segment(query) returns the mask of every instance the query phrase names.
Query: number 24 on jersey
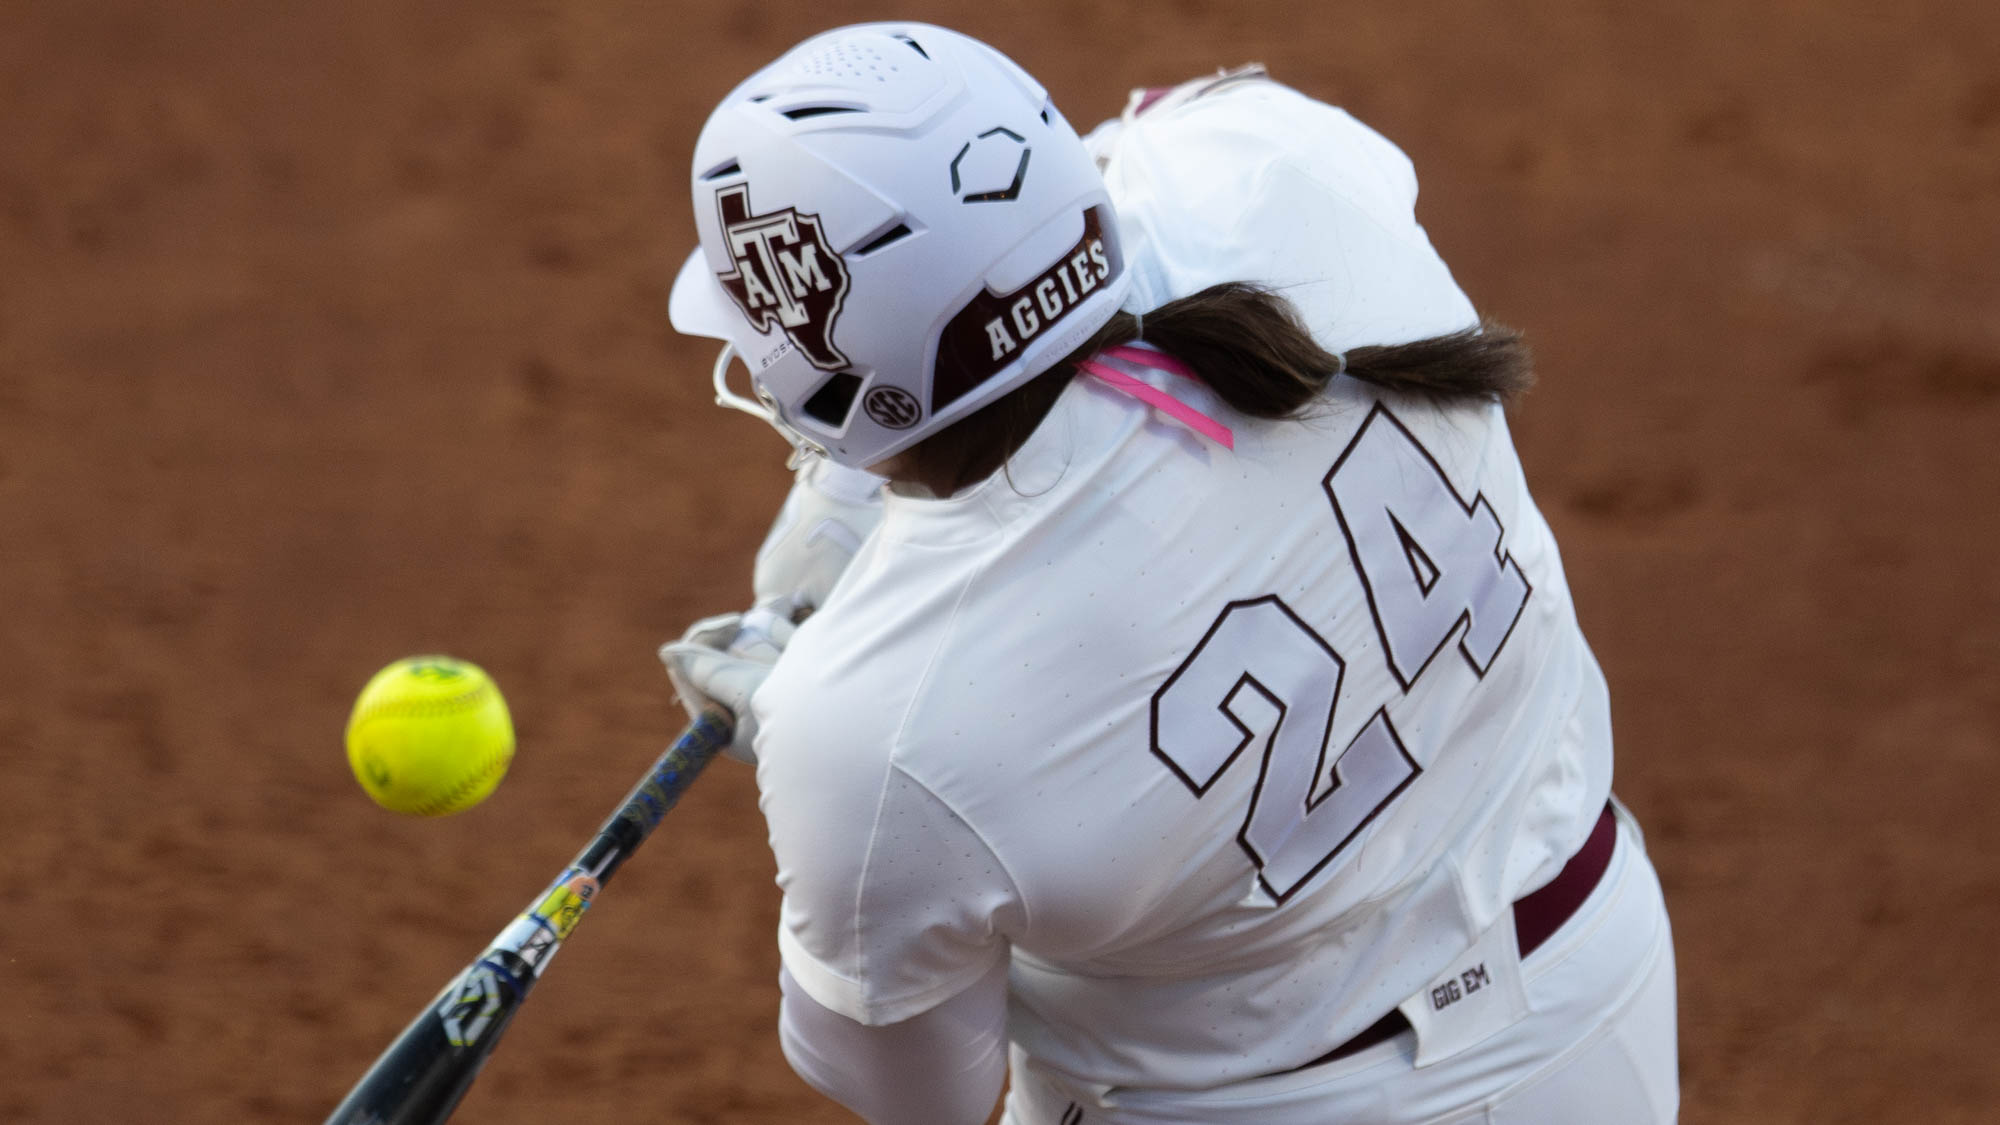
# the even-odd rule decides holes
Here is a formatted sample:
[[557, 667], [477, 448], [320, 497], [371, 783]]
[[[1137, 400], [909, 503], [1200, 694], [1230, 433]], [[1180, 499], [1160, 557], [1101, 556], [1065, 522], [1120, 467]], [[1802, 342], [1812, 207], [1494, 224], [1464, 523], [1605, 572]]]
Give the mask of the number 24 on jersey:
[[[1346, 660], [1275, 594], [1228, 604], [1189, 656], [1152, 697], [1152, 750], [1200, 799], [1242, 757], [1260, 729], [1268, 730], [1257, 783], [1238, 838], [1270, 896], [1282, 903], [1321, 870], [1421, 773], [1382, 707], [1343, 748], [1329, 745]], [[1504, 529], [1483, 494], [1462, 500], [1433, 457], [1385, 406], [1377, 404], [1323, 481], [1364, 589], [1390, 673], [1407, 694], [1451, 641], [1476, 673], [1483, 676], [1508, 641], [1532, 591], [1523, 571], [1503, 549]]]

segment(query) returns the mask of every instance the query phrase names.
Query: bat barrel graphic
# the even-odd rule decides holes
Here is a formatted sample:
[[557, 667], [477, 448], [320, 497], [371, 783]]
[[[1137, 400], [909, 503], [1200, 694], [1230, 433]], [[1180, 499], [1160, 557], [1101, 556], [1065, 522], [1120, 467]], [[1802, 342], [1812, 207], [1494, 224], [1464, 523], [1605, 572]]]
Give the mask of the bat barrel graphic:
[[685, 789], [732, 737], [732, 722], [724, 711], [708, 707], [653, 764], [639, 784], [564, 872], [425, 1008], [378, 1059], [327, 1120], [327, 1125], [435, 1125], [446, 1120], [469, 1088], [532, 987], [604, 885], [679, 799]]

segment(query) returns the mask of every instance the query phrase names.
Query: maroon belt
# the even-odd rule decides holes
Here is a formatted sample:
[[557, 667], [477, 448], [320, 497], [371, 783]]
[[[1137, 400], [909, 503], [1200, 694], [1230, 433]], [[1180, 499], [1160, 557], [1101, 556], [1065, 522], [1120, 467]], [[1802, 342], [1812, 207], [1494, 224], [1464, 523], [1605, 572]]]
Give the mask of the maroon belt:
[[[1523, 959], [1540, 947], [1574, 914], [1600, 882], [1612, 859], [1616, 838], [1616, 821], [1611, 805], [1607, 803], [1588, 838], [1552, 881], [1514, 903], [1513, 908], [1518, 948]], [[1391, 1009], [1384, 1017], [1335, 1049], [1295, 1069], [1301, 1069], [1341, 1059], [1390, 1039], [1412, 1027], [1399, 1009]]]

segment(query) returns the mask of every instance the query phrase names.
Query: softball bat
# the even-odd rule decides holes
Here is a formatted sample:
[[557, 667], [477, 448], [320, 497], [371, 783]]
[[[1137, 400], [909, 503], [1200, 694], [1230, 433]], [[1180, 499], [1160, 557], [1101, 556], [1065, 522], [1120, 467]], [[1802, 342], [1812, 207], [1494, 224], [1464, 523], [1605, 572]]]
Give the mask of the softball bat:
[[378, 1059], [327, 1119], [327, 1125], [435, 1125], [448, 1119], [496, 1047], [523, 1001], [612, 875], [639, 846], [714, 756], [732, 740], [732, 719], [720, 708], [707, 707], [654, 763], [630, 795], [568, 867], [424, 1008]]

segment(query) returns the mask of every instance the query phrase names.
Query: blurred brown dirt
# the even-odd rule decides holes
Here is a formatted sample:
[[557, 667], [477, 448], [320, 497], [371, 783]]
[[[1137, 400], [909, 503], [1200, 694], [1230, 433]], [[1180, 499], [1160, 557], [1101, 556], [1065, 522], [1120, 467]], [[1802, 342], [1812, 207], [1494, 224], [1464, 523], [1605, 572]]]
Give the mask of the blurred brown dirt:
[[[707, 347], [675, 338], [663, 317], [671, 271], [692, 242], [683, 168], [705, 110], [736, 79], [809, 31], [879, 14], [864, 4], [26, 2], [0, 6], [0, 887], [0, 1121], [317, 1121], [399, 1026], [567, 857], [679, 722], [650, 650], [692, 618], [745, 600], [750, 549], [785, 483], [771, 436], [706, 404]], [[1517, 414], [1517, 435], [1616, 696], [1621, 791], [1646, 822], [1677, 924], [1687, 1122], [1988, 1122], [2000, 1097], [1992, 951], [2000, 942], [2000, 570], [2000, 7], [1974, 1], [1752, 5], [1706, 0], [1656, 10], [1583, 2], [1132, 6], [1034, 0], [901, 6], [993, 40], [1038, 74], [1080, 123], [1115, 113], [1126, 90], [1253, 58], [1398, 139], [1426, 177], [1421, 215], [1477, 303], [1536, 342], [1544, 382]], [[694, 793], [593, 915], [462, 1110], [465, 1121], [833, 1122], [844, 1117], [793, 1079], [774, 1047], [775, 889], [748, 773], [722, 767]], [[436, 823], [403, 820], [369, 806], [346, 773], [338, 739], [351, 696], [380, 663], [430, 649], [479, 660], [511, 693], [523, 744], [512, 776], [482, 808]]]

